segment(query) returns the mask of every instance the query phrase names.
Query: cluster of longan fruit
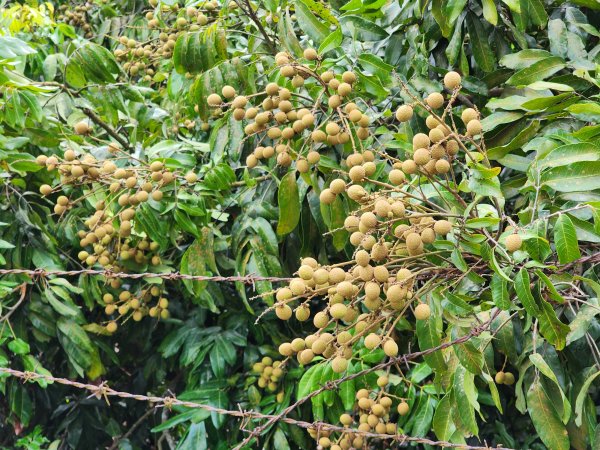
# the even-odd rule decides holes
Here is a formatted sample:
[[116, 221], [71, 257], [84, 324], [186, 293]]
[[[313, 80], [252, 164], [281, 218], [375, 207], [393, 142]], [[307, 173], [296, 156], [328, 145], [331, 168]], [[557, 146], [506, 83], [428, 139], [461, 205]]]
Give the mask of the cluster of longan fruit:
[[[258, 387], [272, 393], [276, 392], [279, 386], [280, 381], [284, 375], [284, 366], [283, 361], [273, 360], [271, 357], [265, 356], [260, 361], [253, 364], [252, 369], [253, 373], [258, 376], [257, 383]], [[284, 392], [280, 391], [276, 397], [277, 403], [283, 401]]]
[[[172, 57], [177, 39], [184, 33], [198, 31], [204, 26], [214, 21], [219, 11], [219, 4], [215, 1], [207, 1], [200, 5], [181, 8], [177, 2], [172, 5], [163, 4], [160, 8], [145, 12], [148, 29], [155, 31], [151, 39], [140, 42], [126, 36], [121, 36], [119, 40], [120, 46], [113, 51], [117, 60], [123, 63], [122, 68], [131, 76], [138, 76], [147, 82], [153, 82], [155, 74], [160, 71], [160, 67], [164, 64], [165, 60]], [[151, 7], [157, 8], [158, 3], [153, 0], [149, 2]], [[160, 79], [166, 78], [168, 74], [164, 74]]]
[[[224, 86], [220, 95], [215, 93], [208, 96], [207, 101], [208, 105], [214, 108], [217, 115], [222, 113], [223, 108], [231, 108], [234, 119], [247, 121], [244, 130], [247, 136], [256, 136], [259, 143], [251, 154], [247, 156], [246, 163], [249, 168], [255, 168], [261, 161], [276, 156], [278, 165], [288, 168], [295, 160], [297, 170], [302, 173], [306, 172], [321, 160], [319, 150], [327, 146], [333, 146], [350, 142], [354, 133], [360, 141], [366, 139], [370, 136], [368, 128], [371, 119], [360, 110], [356, 104], [350, 100], [358, 79], [355, 73], [348, 71], [337, 75], [331, 70], [323, 70], [320, 66], [320, 60], [316, 50], [309, 48], [304, 51], [304, 63], [294, 59], [288, 53], [282, 52], [276, 55], [275, 60], [285, 85], [280, 85], [274, 82], [267, 84], [265, 91], [250, 97], [238, 95], [232, 86]], [[322, 91], [314, 104], [308, 104], [305, 97], [296, 92], [309, 81], [321, 87]]]
[[511, 386], [510, 385], [514, 384], [515, 380], [515, 379], [514, 375], [510, 372], [505, 372], [501, 370], [496, 373], [495, 377], [495, 381], [498, 385], [502, 384]]
[[410, 410], [408, 403], [401, 399], [396, 408], [392, 408], [394, 401], [386, 394], [385, 389], [389, 382], [387, 375], [380, 375], [377, 380], [378, 390], [359, 389], [355, 394], [356, 401], [354, 411], [350, 413], [343, 413], [339, 419], [341, 425], [349, 430], [342, 432], [334, 439], [330, 431], [318, 431], [314, 429], [309, 429], [309, 434], [317, 440], [318, 445], [322, 448], [330, 448], [334, 450], [347, 450], [353, 448], [361, 448], [366, 444], [367, 440], [364, 436], [349, 429], [356, 429], [363, 432], [392, 435], [398, 433], [397, 424], [390, 420], [397, 412], [400, 417], [408, 414]]
[[90, 2], [86, 2], [85, 4], [72, 6], [73, 5], [65, 4], [61, 5], [57, 8], [59, 13], [56, 18], [57, 22], [64, 23], [80, 28], [85, 32], [85, 37], [89, 38], [93, 37], [93, 32], [88, 20], [88, 13], [94, 8], [94, 4]]
[[[178, 175], [166, 169], [162, 161], [154, 161], [147, 165], [125, 167], [117, 167], [118, 158], [98, 161], [90, 154], [78, 155], [73, 149], [66, 149], [63, 158], [41, 155], [36, 159], [40, 165], [44, 165], [50, 170], [57, 168], [61, 176], [61, 188], [65, 185], [77, 185], [90, 186], [93, 193], [102, 189], [105, 199], [95, 202], [95, 212], [83, 222], [85, 228], [78, 232], [81, 248], [92, 247], [89, 252], [84, 250], [79, 253], [80, 260], [91, 266], [98, 264], [104, 267], [113, 267], [117, 262], [134, 261], [139, 264], [145, 264], [149, 262], [153, 265], [160, 265], [160, 256], [150, 254], [158, 249], [158, 244], [142, 239], [135, 243], [131, 240], [122, 241], [131, 237], [138, 206], [150, 200], [160, 202], [164, 195], [162, 189], [171, 185]], [[83, 199], [70, 200], [66, 195], [60, 195], [56, 200], [54, 212], [59, 215], [63, 214], [75, 203]], [[181, 183], [191, 184], [197, 182], [197, 176], [192, 171], [182, 177]], [[41, 185], [40, 192], [47, 197], [55, 191], [50, 185]], [[108, 149], [115, 153], [120, 150], [116, 144], [110, 144]]]
[[[114, 333], [118, 328], [118, 322], [128, 320], [130, 317], [134, 322], [139, 322], [146, 316], [158, 319], [166, 319], [170, 316], [168, 308], [170, 303], [167, 298], [161, 296], [162, 292], [159, 286], [154, 285], [141, 289], [138, 294], [132, 293], [130, 289], [121, 290], [118, 295], [111, 293], [105, 293], [102, 298], [105, 305], [104, 311], [107, 316], [114, 316], [106, 323], [105, 328], [108, 333]], [[121, 287], [121, 282], [116, 283], [111, 283], [113, 287]]]

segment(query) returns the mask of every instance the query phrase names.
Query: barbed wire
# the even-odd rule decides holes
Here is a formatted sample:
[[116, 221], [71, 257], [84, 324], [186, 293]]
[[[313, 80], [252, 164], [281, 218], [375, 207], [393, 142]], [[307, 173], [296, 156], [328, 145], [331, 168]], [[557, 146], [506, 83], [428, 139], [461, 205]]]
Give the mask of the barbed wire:
[[223, 276], [209, 276], [184, 274], [176, 271], [170, 272], [155, 273], [149, 272], [137, 273], [115, 272], [107, 269], [101, 270], [89, 269], [67, 270], [48, 270], [39, 268], [37, 269], [0, 269], [0, 275], [25, 275], [35, 280], [46, 278], [50, 276], [75, 276], [79, 275], [102, 276], [108, 279], [115, 278], [133, 279], [150, 278], [160, 278], [168, 280], [212, 281], [217, 282], [240, 282], [246, 284], [253, 284], [260, 281], [279, 282], [288, 282], [292, 279], [288, 277], [276, 277], [251, 275]]
[[[103, 397], [110, 406], [109, 397], [116, 397], [153, 403], [156, 408], [162, 407], [171, 408], [176, 405], [190, 408], [201, 409], [220, 414], [246, 419], [269, 419], [278, 418], [278, 415], [264, 414], [255, 411], [229, 410], [202, 403], [180, 400], [175, 397], [163, 397], [130, 393], [113, 389], [104, 382], [98, 385], [78, 382], [63, 378], [27, 371], [22, 371], [10, 368], [0, 367], [0, 373], [21, 379], [25, 382], [41, 380], [51, 383], [56, 383], [88, 391], [99, 399]], [[393, 434], [368, 432], [353, 428], [334, 425], [322, 421], [310, 422], [285, 417], [276, 420], [302, 428], [320, 431], [350, 433], [354, 435], [395, 441], [401, 443], [412, 442], [447, 448], [459, 448], [469, 450], [513, 450], [501, 446], [493, 447], [487, 446], [472, 446], [418, 437], [409, 436], [401, 433]]]

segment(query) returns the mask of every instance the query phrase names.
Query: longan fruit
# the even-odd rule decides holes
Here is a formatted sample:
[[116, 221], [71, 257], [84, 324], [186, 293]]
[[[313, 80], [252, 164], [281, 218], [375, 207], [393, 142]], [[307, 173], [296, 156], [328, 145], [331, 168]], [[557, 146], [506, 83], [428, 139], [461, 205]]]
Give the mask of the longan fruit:
[[332, 369], [334, 373], [341, 373], [347, 370], [348, 364], [348, 360], [341, 356], [338, 356], [333, 359], [332, 364]]
[[401, 105], [397, 110], [395, 115], [397, 120], [400, 122], [406, 122], [410, 120], [412, 118], [413, 114], [413, 108], [409, 105]]
[[212, 94], [210, 94], [207, 98], [207, 104], [210, 106], [217, 106], [221, 105], [222, 101], [221, 97], [218, 94], [214, 93]]
[[401, 170], [396, 169], [392, 169], [389, 174], [388, 176], [391, 183], [396, 186], [401, 184], [405, 182], [406, 178], [404, 174]]
[[52, 192], [52, 188], [50, 185], [46, 184], [45, 184], [41, 186], [40, 187], [40, 193], [45, 196], [50, 195]]
[[117, 332], [116, 331], [118, 327], [117, 323], [113, 321], [110, 321], [106, 326], [106, 331], [111, 334], [115, 332]]
[[366, 348], [371, 350], [374, 349], [380, 345], [381, 341], [381, 340], [380, 336], [374, 333], [371, 333], [365, 338], [364, 343]]
[[347, 71], [343, 73], [342, 78], [343, 82], [350, 84], [353, 84], [357, 79], [356, 75], [353, 72]]
[[467, 108], [462, 111], [461, 116], [463, 123], [468, 124], [470, 121], [478, 119], [479, 116], [476, 110], [472, 108]]
[[318, 59], [318, 54], [316, 50], [312, 48], [308, 48], [304, 50], [303, 54], [304, 58], [305, 58], [310, 61], [313, 61]]
[[434, 128], [430, 130], [428, 135], [431, 142], [436, 143], [440, 142], [445, 138], [445, 134], [444, 133], [441, 129], [437, 128]]
[[332, 136], [337, 135], [341, 131], [340, 127], [337, 123], [333, 122], [329, 122], [326, 126], [325, 130], [328, 135]]
[[467, 134], [470, 136], [475, 136], [481, 134], [482, 130], [482, 125], [480, 121], [476, 119], [473, 119], [468, 122], [466, 127], [467, 129]]
[[389, 357], [393, 357], [397, 356], [399, 349], [397, 344], [393, 339], [389, 339], [384, 343], [383, 347], [384, 353]]
[[517, 234], [512, 234], [506, 237], [505, 244], [506, 248], [509, 252], [513, 252], [520, 249], [522, 245], [522, 238]]
[[355, 123], [359, 122], [362, 118], [362, 113], [357, 109], [353, 109], [348, 115], [349, 120], [354, 123]]
[[295, 316], [298, 321], [303, 322], [309, 319], [310, 317], [310, 311], [309, 307], [305, 305], [300, 305], [295, 311]]
[[419, 166], [423, 166], [427, 164], [431, 159], [431, 156], [428, 148], [419, 148], [414, 152], [413, 157], [414, 163], [418, 165]]
[[306, 365], [310, 363], [313, 359], [315, 355], [311, 349], [305, 349], [298, 354], [298, 358], [299, 362], [303, 365]]
[[414, 315], [417, 320], [426, 320], [430, 317], [431, 313], [430, 306], [424, 303], [420, 303], [414, 310]]
[[423, 133], [417, 133], [413, 138], [413, 150], [416, 150], [420, 148], [428, 148], [431, 142], [428, 135], [427, 135]]
[[502, 371], [498, 371], [495, 376], [495, 380], [496, 384], [504, 384], [505, 378], [505, 373]]
[[226, 99], [234, 98], [236, 94], [236, 93], [235, 89], [231, 86], [227, 85], [222, 88], [222, 93], [223, 97], [228, 98]]
[[402, 416], [404, 416], [408, 414], [410, 409], [409, 404], [404, 401], [403, 401], [398, 405], [397, 409], [398, 413]]
[[319, 197], [320, 202], [326, 205], [332, 204], [335, 200], [336, 199], [336, 195], [328, 188], [324, 189], [323, 189]]
[[358, 182], [363, 181], [366, 175], [366, 172], [364, 167], [360, 165], [359, 165], [352, 167], [349, 171], [349, 178], [354, 182]]
[[282, 343], [279, 347], [278, 349], [279, 353], [283, 356], [291, 356], [294, 352], [290, 343]]
[[326, 71], [321, 74], [321, 78], [325, 83], [329, 83], [335, 76], [333, 72], [331, 71]]
[[352, 424], [353, 422], [353, 418], [349, 414], [345, 413], [340, 416], [339, 420], [342, 425], [348, 426]]
[[444, 81], [444, 86], [448, 89], [453, 90], [459, 86], [460, 86], [462, 80], [460, 74], [454, 71], [450, 71], [444, 76], [443, 83]]
[[434, 109], [438, 109], [442, 107], [444, 103], [444, 98], [442, 94], [437, 92], [436, 92], [429, 94], [426, 99], [426, 104], [427, 102], [428, 106]]
[[434, 229], [435, 233], [445, 236], [446, 235], [452, 230], [452, 225], [449, 221], [445, 220], [439, 220], [434, 223]]
[[81, 122], [77, 122], [74, 126], [74, 130], [77, 135], [85, 135], [87, 134], [92, 130], [86, 121], [79, 121]]
[[437, 173], [441, 174], [445, 174], [449, 172], [451, 167], [449, 162], [448, 161], [443, 159], [439, 159], [435, 164], [435, 169]]
[[351, 93], [352, 91], [352, 87], [349, 83], [343, 82], [345, 83], [342, 83], [338, 86], [337, 91], [340, 96], [344, 97]]
[[328, 100], [328, 105], [331, 109], [335, 109], [339, 107], [342, 103], [341, 97], [340, 96], [336, 94], [337, 95], [331, 95]]
[[325, 312], [321, 311], [317, 313], [313, 319], [313, 323], [315, 327], [320, 329], [326, 327], [329, 322], [329, 318]]
[[510, 385], [514, 384], [515, 380], [515, 379], [514, 375], [510, 372], [505, 372], [504, 379], [504, 384], [506, 385]]
[[292, 315], [292, 310], [290, 306], [285, 304], [283, 305], [278, 305], [275, 309], [276, 314], [279, 319], [282, 320], [286, 321], [290, 319]]

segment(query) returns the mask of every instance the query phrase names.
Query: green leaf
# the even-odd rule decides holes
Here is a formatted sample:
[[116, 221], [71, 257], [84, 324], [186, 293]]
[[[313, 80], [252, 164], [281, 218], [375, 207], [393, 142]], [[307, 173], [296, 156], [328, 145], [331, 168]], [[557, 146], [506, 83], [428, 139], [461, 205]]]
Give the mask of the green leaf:
[[570, 331], [569, 327], [558, 319], [554, 310], [551, 304], [543, 300], [542, 299], [541, 315], [539, 316], [540, 332], [546, 340], [556, 347], [557, 350], [562, 350], [566, 344], [566, 337]]
[[449, 441], [456, 430], [456, 427], [453, 421], [452, 416], [453, 403], [452, 392], [450, 389], [442, 398], [438, 404], [433, 419], [433, 424], [432, 422], [433, 429], [438, 439], [444, 441]]
[[539, 279], [545, 284], [548, 289], [550, 295], [553, 300], [559, 303], [564, 303], [565, 299], [561, 296], [548, 276], [538, 269], [536, 269], [535, 272]]
[[515, 86], [527, 85], [536, 81], [542, 80], [552, 75], [565, 67], [565, 64], [562, 58], [553, 56], [548, 58], [543, 59], [534, 63], [528, 67], [521, 69], [509, 78], [505, 83]]
[[65, 318], [61, 318], [57, 321], [58, 339], [61, 345], [67, 354], [70, 361], [76, 369], [80, 368], [87, 371], [88, 377], [93, 380], [99, 377], [104, 371], [99, 355], [97, 347], [92, 342], [84, 329], [73, 321]]
[[569, 106], [565, 109], [569, 112], [575, 117], [580, 120], [588, 122], [596, 122], [600, 121], [600, 105], [596, 102], [588, 101], [584, 101]]
[[569, 144], [555, 148], [538, 161], [539, 168], [542, 169], [553, 167], [564, 166], [583, 161], [596, 161], [600, 160], [600, 147], [588, 142], [581, 142], [583, 143]]
[[549, 448], [553, 450], [569, 450], [570, 444], [567, 430], [557, 413], [551, 401], [548, 397], [539, 379], [536, 379], [531, 385], [527, 393], [527, 407], [535, 428], [544, 444]]
[[372, 22], [360, 16], [354, 15], [348, 15], [340, 17], [340, 24], [342, 28], [342, 32], [346, 35], [354, 38], [360, 41], [377, 41], [388, 37], [388, 33], [384, 29]]
[[522, 268], [517, 274], [515, 278], [515, 290], [520, 301], [527, 312], [531, 315], [535, 317], [539, 316], [541, 311], [534, 298], [531, 292], [530, 282], [530, 278], [528, 273], [526, 269]]
[[483, 15], [486, 20], [492, 25], [496, 26], [498, 21], [498, 15], [494, 0], [482, 0]]
[[9, 36], [0, 36], [0, 59], [11, 59], [20, 56], [36, 53], [36, 51], [25, 42], [17, 38]]
[[575, 228], [571, 220], [567, 214], [560, 214], [554, 226], [554, 238], [559, 261], [562, 264], [566, 264], [576, 260], [581, 257]]
[[550, 52], [540, 49], [527, 49], [514, 53], [509, 53], [502, 57], [499, 64], [501, 65], [514, 70], [520, 70], [529, 67], [537, 62], [552, 56]]
[[328, 52], [337, 48], [341, 45], [343, 40], [343, 36], [342, 32], [340, 28], [337, 28], [327, 36], [323, 41], [319, 47], [318, 53], [322, 55]]
[[17, 355], [24, 355], [29, 353], [30, 352], [30, 348], [28, 343], [23, 340], [19, 338], [14, 338], [16, 339], [12, 340], [8, 343], [8, 347], [11, 352]]
[[535, 365], [538, 370], [552, 381], [557, 387], [560, 392], [563, 407], [562, 420], [564, 424], [568, 423], [570, 417], [571, 407], [556, 376], [551, 368], [548, 364], [544, 359], [542, 355], [538, 353], [534, 353], [529, 356], [530, 361]]
[[[477, 435], [478, 433], [478, 428], [475, 416], [475, 408], [473, 402], [476, 401], [476, 392], [474, 386], [473, 374], [465, 370], [466, 369], [459, 365], [454, 372], [454, 383], [453, 381], [454, 398], [456, 402], [457, 411], [463, 425], [470, 434]], [[473, 399], [473, 393], [475, 393], [475, 399]]]
[[578, 427], [582, 425], [582, 412], [585, 399], [586, 399], [589, 388], [593, 381], [600, 375], [600, 371], [597, 371], [586, 378], [586, 379], [577, 395], [575, 405], [575, 423]]
[[510, 310], [511, 304], [508, 292], [508, 282], [502, 277], [497, 273], [493, 274], [491, 279], [490, 286], [493, 301], [498, 308], [502, 310]]
[[484, 362], [482, 353], [470, 342], [469, 341], [454, 345], [453, 348], [461, 364], [470, 372], [474, 374], [480, 374]]
[[[441, 344], [441, 340], [440, 331], [437, 325], [438, 320], [431, 319], [429, 320], [419, 320], [416, 327], [419, 346], [422, 351], [436, 347]], [[436, 351], [423, 356], [428, 365], [434, 369], [439, 371], [443, 371], [447, 368], [441, 351]]]
[[488, 39], [489, 35], [479, 18], [472, 13], [467, 14], [467, 26], [471, 40], [471, 46], [475, 60], [480, 68], [485, 72], [491, 72], [496, 67], [496, 59], [489, 45]]
[[314, 41], [318, 44], [321, 44], [330, 33], [328, 26], [321, 22], [301, 0], [295, 0], [295, 13], [301, 29]]
[[277, 227], [277, 235], [284, 235], [288, 234], [295, 229], [299, 221], [301, 208], [300, 203], [299, 192], [296, 180], [296, 173], [293, 171], [286, 174], [282, 179], [279, 186], [278, 197], [279, 215], [279, 219]]
[[556, 167], [544, 172], [541, 177], [540, 181], [545, 185], [557, 191], [564, 192], [589, 191], [600, 188], [600, 161], [592, 161], [590, 162], [576, 162], [567, 166]]
[[180, 73], [198, 73], [209, 69], [219, 62], [227, 59], [227, 43], [225, 37], [225, 31], [220, 28], [214, 29], [210, 28], [205, 31], [182, 33], [176, 42], [173, 52], [173, 62], [176, 69]]

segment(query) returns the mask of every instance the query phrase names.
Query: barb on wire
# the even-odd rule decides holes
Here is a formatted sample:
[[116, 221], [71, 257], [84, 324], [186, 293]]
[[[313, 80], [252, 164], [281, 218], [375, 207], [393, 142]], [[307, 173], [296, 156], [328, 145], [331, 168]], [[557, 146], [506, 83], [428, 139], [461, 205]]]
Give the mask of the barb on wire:
[[280, 277], [270, 277], [250, 275], [240, 276], [209, 276], [184, 274], [179, 272], [153, 273], [149, 272], [139, 273], [134, 273], [116, 272], [109, 270], [99, 270], [89, 269], [69, 270], [21, 269], [0, 269], [0, 275], [26, 275], [33, 279], [45, 278], [51, 276], [75, 276], [79, 275], [102, 276], [108, 279], [115, 278], [135, 279], [146, 278], [160, 278], [170, 280], [186, 280], [203, 281], [226, 282], [240, 282], [246, 284], [252, 284], [258, 281], [283, 282], [289, 282], [292, 278]]
[[[175, 397], [162, 397], [133, 394], [112, 389], [105, 383], [98, 385], [83, 383], [53, 376], [0, 367], [0, 374], [6, 374], [27, 381], [45, 380], [50, 383], [56, 383], [86, 390], [97, 396], [106, 398], [114, 396], [122, 398], [148, 402], [156, 404], [154, 408], [163, 407], [170, 407], [177, 405], [191, 408], [202, 409], [224, 415], [234, 416], [243, 419], [267, 419], [278, 418], [277, 415], [264, 414], [253, 411], [229, 410], [195, 402], [179, 400]], [[319, 429], [325, 431], [351, 433], [360, 436], [403, 442], [412, 442], [447, 448], [459, 448], [467, 450], [514, 450], [506, 447], [472, 446], [409, 436], [401, 433], [395, 434], [385, 434], [368, 432], [353, 428], [337, 426], [323, 422], [308, 422], [285, 417], [277, 419], [285, 423], [307, 429]]]

